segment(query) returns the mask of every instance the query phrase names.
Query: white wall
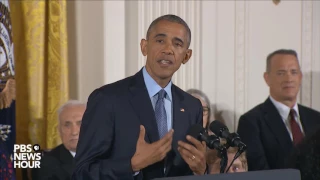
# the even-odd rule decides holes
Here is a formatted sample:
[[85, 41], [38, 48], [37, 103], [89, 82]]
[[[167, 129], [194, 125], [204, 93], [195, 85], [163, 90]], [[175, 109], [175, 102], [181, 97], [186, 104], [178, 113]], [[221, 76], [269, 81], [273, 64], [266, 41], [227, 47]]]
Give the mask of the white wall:
[[105, 35], [104, 18], [104, 1], [67, 1], [68, 32], [69, 69], [70, 95], [70, 99], [77, 99], [83, 102], [86, 102], [89, 95], [95, 88], [102, 86], [105, 82], [104, 55], [105, 48], [104, 39]]
[[[320, 111], [320, 1], [282, 1], [277, 6], [271, 1], [178, 1], [77, 1], [73, 3], [75, 14], [74, 18], [76, 39], [75, 46], [69, 47], [74, 56], [70, 63], [76, 63], [76, 75], [70, 75], [71, 80], [75, 85], [71, 92], [76, 95], [74, 97], [85, 101], [92, 90], [106, 83], [110, 83], [135, 73], [144, 65], [146, 59], [141, 55], [139, 44], [152, 20], [161, 15], [171, 13], [181, 16], [190, 26], [192, 33], [192, 42], [193, 56], [187, 65], [182, 66], [173, 78], [173, 82], [185, 90], [189, 88], [199, 88], [205, 92], [215, 106], [217, 112], [221, 112], [230, 129], [234, 130], [237, 125], [237, 121], [240, 115], [266, 99], [268, 95], [268, 88], [263, 79], [266, 57], [271, 52], [280, 48], [288, 48], [295, 49], [298, 53], [304, 75], [302, 89], [300, 95], [299, 102]], [[87, 43], [90, 39], [93, 43]]]

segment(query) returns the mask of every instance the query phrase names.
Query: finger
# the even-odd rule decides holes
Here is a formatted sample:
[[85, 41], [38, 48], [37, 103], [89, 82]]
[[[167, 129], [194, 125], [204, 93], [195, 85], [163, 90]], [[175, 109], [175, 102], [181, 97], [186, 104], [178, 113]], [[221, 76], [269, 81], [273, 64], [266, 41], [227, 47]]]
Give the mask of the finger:
[[202, 141], [202, 145], [204, 149], [204, 152], [206, 152], [207, 146], [206, 147], [206, 142]]
[[170, 140], [164, 143], [166, 144], [163, 144], [159, 147], [160, 144], [158, 142], [157, 146], [159, 146], [155, 148], [160, 148], [161, 151], [168, 152], [172, 149], [172, 139], [173, 138], [169, 139]]
[[172, 140], [173, 142], [172, 138], [163, 146], [165, 147], [165, 151], [168, 152], [172, 149]]
[[184, 149], [190, 152], [192, 155], [202, 158], [204, 153], [206, 152], [201, 149], [199, 150], [192, 145], [189, 144], [181, 141], [179, 141], [178, 144], [179, 147]]
[[165, 144], [169, 141], [172, 141], [173, 135], [174, 130], [172, 128], [164, 137], [157, 142], [159, 146], [163, 146]]
[[156, 148], [155, 154], [156, 156], [159, 155], [158, 157], [160, 157], [159, 161], [160, 160], [161, 160], [166, 157], [167, 153], [172, 149], [172, 140], [168, 141], [165, 145], [159, 147], [157, 146], [153, 147]]
[[182, 141], [178, 141], [178, 146], [191, 152], [192, 152], [192, 153], [197, 151], [197, 149], [192, 145], [188, 143]]
[[173, 133], [173, 129], [172, 131], [170, 131], [165, 135], [170, 139], [166, 139], [164, 138], [154, 143], [152, 143], [153, 148], [157, 151], [154, 151], [158, 154], [161, 154], [161, 157], [172, 149], [172, 141], [173, 139], [171, 135], [171, 139], [170, 136], [170, 132], [171, 134]]
[[192, 171], [198, 174], [201, 174], [204, 170], [202, 169], [205, 169], [205, 162], [204, 153], [197, 155], [198, 154], [194, 154], [186, 149], [182, 148], [184, 147], [179, 146], [178, 149], [179, 152], [181, 156], [189, 166]]
[[145, 129], [143, 125], [140, 125], [140, 129], [138, 141], [141, 142], [145, 142], [144, 138], [145, 136]]
[[178, 150], [181, 156], [184, 160], [189, 166], [193, 166], [192, 163], [193, 165], [193, 161], [192, 159], [194, 155], [192, 154], [187, 150], [181, 147], [178, 147]]
[[197, 149], [202, 150], [204, 149], [204, 147], [202, 143], [193, 137], [189, 135], [186, 136], [188, 137], [186, 137], [188, 141], [194, 145]]

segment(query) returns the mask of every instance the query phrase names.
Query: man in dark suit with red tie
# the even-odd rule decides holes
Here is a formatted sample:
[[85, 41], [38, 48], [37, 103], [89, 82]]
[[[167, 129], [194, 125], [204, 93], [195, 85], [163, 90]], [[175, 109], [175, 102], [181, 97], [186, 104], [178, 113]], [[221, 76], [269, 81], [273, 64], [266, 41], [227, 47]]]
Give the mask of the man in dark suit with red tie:
[[207, 147], [204, 143], [186, 135], [191, 126], [197, 124], [202, 125], [203, 110], [200, 101], [180, 89], [171, 82], [172, 75], [179, 69], [181, 64], [186, 64], [193, 52], [189, 49], [191, 34], [189, 27], [181, 18], [174, 15], [166, 15], [160, 17], [152, 22], [148, 30], [146, 38], [140, 41], [142, 55], [147, 56], [146, 65], [135, 75], [97, 89], [90, 95], [86, 111], [83, 118], [75, 160], [76, 164], [72, 179], [76, 180], [97, 180], [104, 179], [129, 180], [133, 179], [146, 180], [164, 177], [190, 175], [194, 174], [199, 175], [206, 173], [205, 151]]
[[297, 96], [301, 85], [302, 75], [297, 56], [297, 53], [293, 50], [280, 49], [268, 55], [266, 72], [264, 74], [264, 78], [270, 89], [270, 95], [265, 102], [255, 107], [240, 117], [238, 128], [238, 132], [242, 140], [248, 146], [247, 153], [248, 165], [249, 171], [255, 170], [274, 169], [279, 169], [286, 168], [288, 159], [294, 148], [305, 136], [314, 132], [320, 123], [320, 113], [307, 107], [297, 104]]

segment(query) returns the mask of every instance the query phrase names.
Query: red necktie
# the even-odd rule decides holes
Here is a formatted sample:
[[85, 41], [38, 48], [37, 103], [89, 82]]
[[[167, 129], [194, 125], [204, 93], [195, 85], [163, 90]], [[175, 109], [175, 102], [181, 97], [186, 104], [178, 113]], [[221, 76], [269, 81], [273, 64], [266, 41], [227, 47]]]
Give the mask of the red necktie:
[[293, 140], [293, 144], [295, 145], [299, 144], [302, 140], [304, 136], [302, 132], [298, 123], [296, 122], [295, 117], [295, 112], [292, 108], [290, 111], [290, 120], [289, 118], [292, 134]]

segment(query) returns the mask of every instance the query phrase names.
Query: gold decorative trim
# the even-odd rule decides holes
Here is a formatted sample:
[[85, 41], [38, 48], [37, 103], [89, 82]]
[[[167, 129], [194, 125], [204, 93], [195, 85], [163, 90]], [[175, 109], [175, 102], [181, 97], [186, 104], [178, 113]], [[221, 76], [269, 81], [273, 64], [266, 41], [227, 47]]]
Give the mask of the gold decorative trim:
[[16, 87], [15, 80], [13, 79], [9, 79], [6, 83], [6, 85], [4, 89], [0, 93], [0, 109], [9, 108], [12, 102], [12, 101], [16, 99]]

